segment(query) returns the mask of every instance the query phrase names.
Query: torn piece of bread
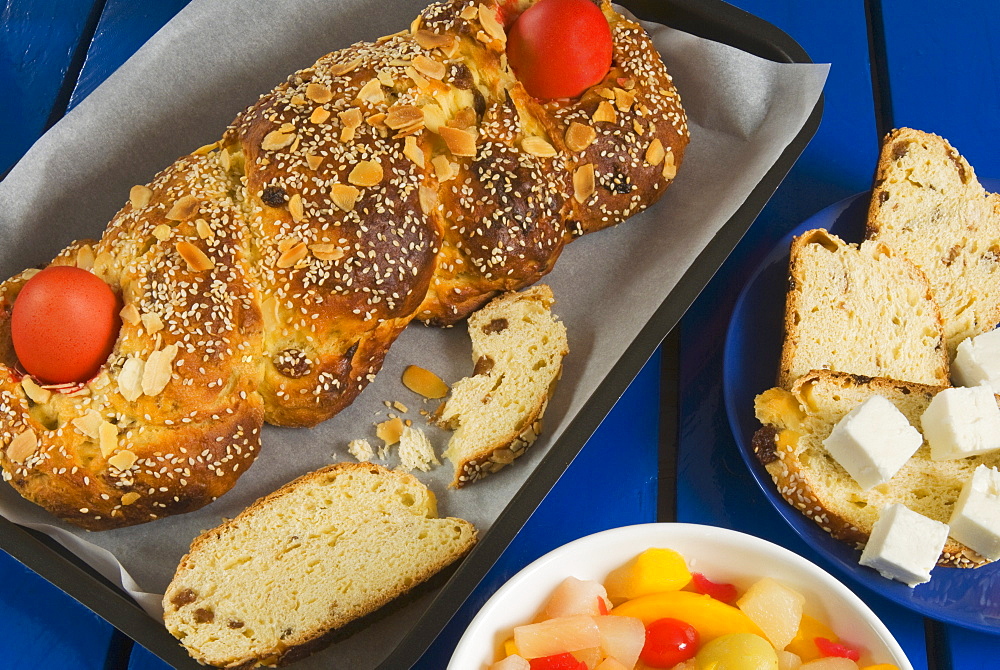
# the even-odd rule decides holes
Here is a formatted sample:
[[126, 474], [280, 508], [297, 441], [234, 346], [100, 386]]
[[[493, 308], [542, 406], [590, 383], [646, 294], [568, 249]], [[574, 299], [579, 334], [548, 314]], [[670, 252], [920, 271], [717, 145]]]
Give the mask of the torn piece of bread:
[[469, 522], [455, 518], [437, 518], [435, 495], [413, 476], [372, 464], [341, 463], [307, 474], [257, 501], [235, 518], [195, 539], [166, 591], [163, 602], [165, 626], [199, 662], [220, 667], [240, 667], [287, 662], [323, 647], [340, 627], [379, 608], [466, 554], [476, 541], [476, 530]]
[[791, 248], [783, 343], [778, 385], [789, 390], [796, 379], [812, 370], [828, 369], [935, 385], [949, 383], [949, 364], [943, 341], [943, 326], [937, 306], [932, 299], [926, 278], [915, 265], [883, 244], [870, 241], [858, 245], [848, 244], [824, 229], [810, 230], [794, 239]]
[[399, 440], [398, 453], [400, 460], [400, 467], [404, 470], [409, 471], [416, 469], [425, 472], [429, 471], [431, 464], [440, 465], [440, 462], [436, 456], [433, 446], [424, 432], [417, 428], [410, 426], [404, 426]]
[[453, 384], [451, 396], [439, 410], [438, 424], [455, 431], [443, 455], [455, 464], [455, 477], [451, 486], [460, 487], [498, 470], [522, 454], [539, 435], [541, 418], [561, 372], [563, 357], [569, 352], [565, 326], [554, 318], [550, 310], [554, 300], [551, 290], [547, 285], [539, 285], [518, 293], [507, 293], [495, 299], [468, 319], [475, 373]]
[[[1000, 466], [1000, 451], [959, 459], [933, 461], [926, 441], [889, 481], [865, 491], [825, 449], [823, 443], [841, 418], [873, 395], [882, 395], [900, 410], [914, 427], [921, 429], [920, 418], [934, 396], [946, 388], [830, 371], [815, 371], [798, 379], [790, 390], [773, 388], [757, 396], [755, 406], [757, 417], [764, 425], [753, 437], [753, 450], [772, 477], [781, 495], [791, 504], [833, 536], [860, 547], [865, 545], [881, 508], [891, 503], [902, 503], [913, 511], [947, 524], [964, 484], [981, 463], [991, 467]], [[950, 537], [938, 561], [942, 566], [975, 567], [989, 561]]]
[[902, 127], [890, 133], [884, 140], [875, 176], [875, 183], [868, 218], [868, 237], [888, 245], [914, 262], [927, 275], [933, 295], [941, 309], [949, 355], [953, 357], [959, 342], [994, 328], [1000, 320], [1000, 194], [988, 193], [979, 182], [972, 167], [946, 140], [936, 135]]

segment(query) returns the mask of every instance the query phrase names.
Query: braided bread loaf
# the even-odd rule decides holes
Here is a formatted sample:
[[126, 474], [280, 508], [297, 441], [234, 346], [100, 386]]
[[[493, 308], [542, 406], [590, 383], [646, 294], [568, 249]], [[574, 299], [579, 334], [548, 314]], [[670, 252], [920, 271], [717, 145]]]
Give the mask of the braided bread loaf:
[[10, 340], [9, 309], [31, 270], [0, 284], [0, 447], [4, 477], [24, 496], [74, 524], [93, 530], [124, 526], [196, 509], [228, 490], [257, 454], [262, 423], [312, 427], [350, 404], [379, 369], [389, 346], [412, 319], [449, 326], [500, 292], [531, 285], [551, 269], [564, 244], [582, 234], [616, 224], [654, 202], [676, 175], [688, 138], [686, 119], [670, 77], [643, 29], [602, 3], [614, 41], [614, 61], [604, 80], [572, 100], [538, 101], [527, 94], [506, 63], [504, 23], [534, 3], [454, 0], [427, 7], [407, 31], [331, 53], [265, 95], [235, 120], [220, 141], [179, 159], [146, 186], [137, 186], [100, 240], [72, 244], [53, 263], [88, 267], [123, 297], [122, 328], [113, 352], [94, 380], [69, 388], [42, 388], [19, 370]]

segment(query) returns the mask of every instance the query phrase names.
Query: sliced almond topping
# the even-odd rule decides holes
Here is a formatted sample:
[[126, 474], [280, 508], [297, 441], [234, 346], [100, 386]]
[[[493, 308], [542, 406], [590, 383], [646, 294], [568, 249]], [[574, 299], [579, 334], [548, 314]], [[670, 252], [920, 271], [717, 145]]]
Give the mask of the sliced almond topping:
[[449, 391], [448, 385], [435, 374], [421, 367], [414, 365], [410, 365], [404, 371], [402, 375], [402, 383], [410, 390], [426, 398], [433, 399], [443, 398]]
[[380, 423], [376, 425], [376, 434], [378, 438], [384, 440], [386, 447], [398, 443], [403, 430], [403, 424], [400, 418], [396, 417]]
[[476, 17], [478, 13], [478, 8], [474, 5], [468, 5], [460, 12], [460, 17], [468, 21]]
[[322, 156], [315, 155], [311, 154], [306, 154], [306, 160], [309, 168], [313, 170], [317, 170], [324, 159]]
[[172, 363], [178, 351], [177, 345], [171, 344], [160, 350], [152, 352], [148, 357], [143, 370], [142, 379], [142, 389], [145, 394], [151, 396], [157, 395], [164, 389], [171, 378]]
[[40, 386], [29, 376], [22, 377], [22, 387], [27, 397], [37, 404], [44, 404], [48, 402], [52, 395], [51, 391], [44, 389]]
[[104, 420], [96, 410], [90, 409], [87, 413], [80, 417], [74, 419], [70, 422], [84, 435], [95, 440], [99, 439], [99, 429]]
[[294, 94], [290, 100], [290, 104], [297, 106], [301, 106], [306, 104], [306, 99], [300, 94]]
[[224, 148], [218, 153], [220, 164], [224, 170], [228, 172], [232, 166], [232, 156], [228, 150]]
[[340, 76], [348, 73], [354, 70], [361, 64], [361, 58], [357, 58], [347, 63], [336, 64], [331, 67], [331, 73], [335, 76]]
[[521, 143], [521, 148], [528, 153], [540, 157], [552, 157], [556, 155], [556, 150], [550, 143], [538, 136], [526, 136]]
[[502, 43], [506, 43], [507, 36], [502, 24], [498, 21], [496, 12], [497, 11], [480, 2], [478, 10], [478, 17], [481, 24], [486, 33], [495, 40], [499, 40]]
[[393, 401], [392, 406], [396, 409], [406, 414], [410, 409], [402, 403], [398, 401]]
[[612, 100], [615, 98], [614, 92], [607, 88], [602, 88], [595, 91], [600, 96]]
[[452, 153], [457, 156], [465, 156], [474, 157], [476, 154], [476, 138], [471, 132], [464, 130], [443, 126], [439, 128], [438, 132]]
[[199, 248], [189, 241], [184, 240], [176, 242], [175, 247], [180, 255], [186, 262], [190, 270], [198, 272], [214, 268], [214, 262]]
[[330, 117], [331, 113], [330, 111], [322, 107], [316, 107], [310, 115], [310, 121], [315, 124], [322, 124]]
[[164, 325], [159, 315], [155, 313], [143, 313], [140, 318], [146, 330], [150, 334], [154, 334], [163, 329]]
[[196, 232], [201, 239], [210, 239], [214, 238], [214, 231], [205, 219], [197, 219], [195, 223]]
[[377, 128], [381, 126], [384, 130], [384, 122], [387, 116], [385, 113], [377, 113], [366, 117], [365, 122], [369, 125]]
[[432, 159], [432, 164], [435, 170], [435, 174], [440, 182], [444, 182], [449, 180], [456, 176], [456, 171], [451, 163], [445, 155], [439, 155]]
[[587, 164], [575, 169], [573, 177], [574, 195], [574, 199], [581, 204], [585, 202], [595, 192], [595, 169], [593, 164]]
[[164, 241], [170, 238], [173, 234], [173, 230], [168, 224], [159, 224], [153, 229], [152, 234], [157, 240]]
[[312, 244], [309, 248], [315, 258], [324, 261], [333, 261], [338, 260], [344, 257], [345, 253], [343, 249], [337, 245], [333, 244]]
[[115, 452], [118, 447], [118, 433], [117, 426], [107, 421], [102, 421], [98, 429], [99, 445], [102, 456], [106, 458]]
[[360, 108], [353, 107], [343, 112], [338, 113], [339, 118], [346, 128], [356, 128], [361, 125], [363, 118]]
[[596, 130], [590, 126], [575, 121], [570, 124], [565, 135], [565, 141], [567, 148], [574, 152], [580, 152], [585, 150], [593, 143], [596, 138]]
[[76, 266], [81, 269], [89, 270], [94, 266], [95, 256], [94, 251], [91, 245], [85, 244], [78, 249], [76, 257]]
[[661, 142], [658, 138], [654, 138], [648, 147], [645, 153], [645, 159], [647, 163], [654, 166], [658, 165], [665, 158], [665, 151]]
[[379, 82], [383, 85], [391, 89], [395, 87], [395, 80], [391, 71], [387, 69], [383, 69], [378, 72], [376, 76]]
[[273, 151], [290, 145], [296, 138], [295, 134], [283, 132], [279, 130], [269, 132], [262, 141], [261, 148], [266, 151]]
[[348, 181], [356, 186], [367, 187], [376, 185], [382, 181], [383, 177], [383, 169], [377, 161], [361, 160], [353, 169], [348, 177]]
[[443, 35], [435, 33], [425, 29], [416, 31], [413, 38], [422, 49], [429, 50], [436, 48], [448, 46], [455, 40], [452, 35]]
[[300, 239], [296, 237], [287, 237], [280, 240], [277, 245], [277, 248], [280, 253], [283, 253], [294, 246], [300, 243]]
[[313, 82], [307, 85], [305, 93], [306, 97], [319, 104], [323, 104], [330, 101], [333, 97], [332, 91], [327, 87], [321, 84]]
[[419, 167], [423, 168], [425, 164], [425, 157], [423, 151], [419, 146], [416, 138], [412, 136], [405, 137], [403, 154]]
[[665, 155], [664, 160], [664, 166], [662, 172], [662, 176], [667, 179], [672, 179], [676, 177], [677, 170], [674, 155], [672, 151], [668, 151]]
[[125, 449], [120, 451], [113, 456], [107, 459], [108, 464], [116, 468], [120, 471], [124, 472], [128, 470], [134, 465], [137, 460], [137, 456], [129, 450]]
[[385, 98], [382, 88], [382, 82], [378, 79], [371, 79], [361, 88], [356, 99], [357, 101], [375, 104], [383, 102]]
[[422, 74], [432, 79], [440, 80], [444, 77], [447, 71], [446, 66], [442, 63], [421, 54], [417, 56], [413, 59], [413, 67]]
[[182, 197], [176, 201], [166, 215], [167, 220], [184, 221], [188, 220], [194, 216], [198, 210], [199, 206], [198, 200], [194, 196], [188, 195]]
[[427, 89], [430, 85], [430, 81], [422, 75], [411, 65], [411, 66], [406, 67], [404, 71], [409, 78], [414, 82], [418, 89], [422, 90]]
[[294, 124], [290, 122], [285, 122], [277, 129], [281, 132], [286, 133], [294, 133], [296, 128]]
[[617, 120], [617, 114], [613, 106], [608, 101], [602, 101], [598, 106], [591, 119], [595, 122], [602, 122], [615, 123]]
[[301, 194], [297, 193], [291, 196], [287, 204], [290, 214], [294, 223], [298, 223], [305, 217], [304, 206], [302, 199]]
[[418, 190], [418, 198], [421, 209], [425, 215], [429, 215], [438, 205], [438, 193], [436, 189], [433, 189], [421, 183]]
[[133, 325], [138, 325], [140, 322], [140, 313], [134, 303], [127, 303], [120, 311], [119, 316], [125, 321]]
[[294, 266], [308, 254], [308, 246], [303, 242], [299, 242], [282, 253], [277, 262], [277, 267], [282, 268], [288, 268]]
[[29, 428], [13, 438], [6, 448], [6, 453], [8, 458], [16, 463], [21, 464], [37, 450], [38, 446], [37, 437], [33, 430]]
[[132, 402], [139, 398], [143, 393], [142, 384], [142, 379], [144, 371], [144, 361], [140, 358], [132, 356], [127, 358], [118, 376], [118, 383], [119, 391], [126, 401]]
[[135, 185], [130, 189], [129, 196], [129, 201], [134, 209], [141, 209], [146, 207], [150, 202], [152, 195], [152, 190], [144, 185]]
[[620, 112], [627, 112], [631, 107], [635, 98], [635, 93], [619, 88], [615, 88], [614, 90], [616, 106]]
[[121, 497], [121, 504], [124, 506], [130, 505], [136, 502], [141, 496], [139, 493], [133, 491], [125, 494]]
[[345, 211], [352, 211], [361, 191], [353, 186], [338, 183], [331, 186], [331, 198], [336, 206]]
[[633, 119], [633, 127], [635, 131], [639, 136], [644, 135], [645, 130], [641, 123], [637, 119]]
[[411, 105], [395, 105], [388, 109], [388, 114], [385, 120], [385, 125], [391, 129], [397, 130], [417, 123], [423, 124], [424, 118], [424, 114], [421, 108]]
[[445, 125], [447, 118], [445, 113], [441, 107], [435, 103], [428, 103], [422, 107], [425, 126], [433, 132], [437, 133], [440, 127]]

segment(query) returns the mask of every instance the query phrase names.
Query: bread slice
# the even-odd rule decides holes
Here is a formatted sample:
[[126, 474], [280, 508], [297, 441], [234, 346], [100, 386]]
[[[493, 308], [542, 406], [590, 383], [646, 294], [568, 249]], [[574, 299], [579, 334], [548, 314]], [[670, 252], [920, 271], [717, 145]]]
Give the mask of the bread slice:
[[222, 667], [241, 667], [286, 662], [326, 645], [336, 629], [379, 608], [466, 554], [476, 541], [476, 532], [471, 523], [455, 518], [437, 518], [435, 495], [410, 474], [367, 463], [341, 463], [309, 473], [259, 500], [235, 518], [195, 538], [162, 599], [166, 627], [200, 663]]
[[868, 237], [886, 244], [911, 260], [927, 274], [933, 295], [941, 309], [949, 355], [953, 358], [958, 343], [967, 338], [993, 329], [1000, 320], [1000, 195], [987, 192], [979, 182], [972, 167], [948, 142], [939, 136], [907, 128], [891, 132], [884, 140], [876, 173], [868, 220]]
[[[964, 482], [970, 478], [978, 465], [1000, 466], [1000, 452], [954, 460], [932, 461], [926, 441], [901, 469], [886, 483], [865, 491], [825, 449], [822, 444], [840, 418], [873, 395], [882, 395], [893, 403], [916, 428], [920, 429], [920, 417], [936, 393], [947, 388], [829, 371], [814, 371], [798, 379], [790, 390], [773, 388], [756, 397], [755, 406], [757, 417], [764, 426], [753, 437], [754, 452], [770, 474], [783, 497], [833, 536], [862, 548], [867, 541], [882, 505], [904, 503], [910, 510], [947, 524]], [[939, 564], [973, 568], [987, 562], [985, 558], [950, 537], [939, 559]]]
[[927, 280], [916, 266], [883, 244], [869, 241], [860, 245], [848, 244], [825, 230], [815, 229], [796, 237], [791, 246], [783, 341], [778, 386], [788, 389], [797, 378], [813, 369], [830, 369], [872, 376], [879, 376], [928, 384], [948, 384], [949, 366], [943, 343], [943, 327], [937, 306], [931, 298]]
[[461, 379], [453, 385], [450, 397], [439, 410], [437, 420], [440, 425], [455, 430], [443, 454], [455, 465], [455, 477], [451, 486], [460, 487], [498, 470], [519, 456], [534, 442], [541, 430], [541, 419], [561, 372], [563, 357], [569, 352], [565, 326], [554, 318], [550, 310], [555, 298], [547, 285], [538, 285], [519, 293], [507, 293], [495, 299], [468, 319], [475, 371], [473, 376]]

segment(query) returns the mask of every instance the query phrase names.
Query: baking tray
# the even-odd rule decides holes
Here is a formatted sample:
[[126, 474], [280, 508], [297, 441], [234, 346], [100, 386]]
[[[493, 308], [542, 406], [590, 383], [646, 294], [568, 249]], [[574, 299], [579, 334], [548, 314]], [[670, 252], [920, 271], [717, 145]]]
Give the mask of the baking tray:
[[[741, 238], [816, 131], [823, 110], [821, 97], [803, 127], [747, 198], [706, 247], [621, 356], [587, 402], [474, 549], [439, 589], [422, 617], [382, 663], [379, 668], [407, 668], [414, 664], [461, 606], [590, 437], [646, 361], [691, 304]], [[0, 516], [0, 547], [176, 668], [200, 668], [155, 619], [151, 618], [127, 595], [45, 534], [13, 524]], [[626, 0], [622, 3], [640, 18], [664, 24], [781, 63], [811, 63], [807, 54], [796, 42], [773, 25], [719, 0]], [[676, 445], [668, 443], [665, 458]]]

